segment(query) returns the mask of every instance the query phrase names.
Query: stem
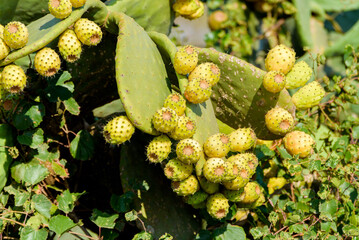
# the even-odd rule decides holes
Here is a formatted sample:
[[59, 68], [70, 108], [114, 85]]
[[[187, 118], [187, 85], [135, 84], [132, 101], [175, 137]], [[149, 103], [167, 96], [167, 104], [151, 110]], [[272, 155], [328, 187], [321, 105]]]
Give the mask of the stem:
[[12, 219], [5, 218], [0, 216], [0, 220], [1, 219], [5, 221], [13, 222], [14, 223], [22, 226], [25, 227], [26, 225], [22, 223]]

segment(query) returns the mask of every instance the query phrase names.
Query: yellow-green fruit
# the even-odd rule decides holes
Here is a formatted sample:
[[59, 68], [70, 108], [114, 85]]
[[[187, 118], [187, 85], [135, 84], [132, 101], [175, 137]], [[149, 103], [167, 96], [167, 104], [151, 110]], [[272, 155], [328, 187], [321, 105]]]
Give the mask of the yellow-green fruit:
[[246, 151], [247, 150], [254, 146], [254, 145], [256, 141], [256, 136], [252, 128], [240, 128], [229, 134], [229, 137], [231, 145], [231, 151], [236, 152]]
[[188, 138], [190, 138], [195, 134], [196, 130], [196, 124], [193, 120], [188, 117], [184, 115], [183, 116], [179, 116], [177, 119], [177, 124], [174, 130], [171, 132], [169, 134], [170, 137], [176, 140], [180, 140]]
[[205, 154], [209, 157], [212, 158], [220, 158], [225, 157], [230, 150], [230, 143], [229, 138], [226, 134], [220, 133], [219, 133], [209, 137], [205, 142], [203, 146]]
[[221, 158], [208, 158], [203, 167], [203, 174], [206, 179], [211, 182], [217, 183], [221, 183], [225, 181], [229, 181], [235, 179], [238, 174], [238, 170], [239, 169], [235, 168], [233, 164]]
[[171, 151], [171, 140], [165, 135], [162, 135], [155, 137], [149, 144], [147, 148], [147, 157], [151, 163], [159, 163], [166, 159], [170, 153]]
[[135, 128], [131, 122], [127, 117], [128, 116], [118, 116], [108, 122], [104, 128], [103, 134], [106, 141], [107, 142], [111, 144], [121, 144], [129, 140], [132, 136], [135, 130]]
[[286, 135], [283, 140], [284, 141], [284, 145], [286, 149], [290, 154], [295, 155], [299, 155], [299, 157], [303, 158], [308, 156], [312, 151], [312, 147], [315, 143], [315, 140], [309, 135], [301, 131], [294, 131], [287, 134]]
[[210, 84], [206, 79], [200, 78], [195, 78], [191, 80], [193, 81], [189, 81], [184, 93], [185, 98], [190, 102], [195, 104], [202, 103], [208, 100], [210, 97], [212, 93], [212, 89]]
[[81, 18], [75, 23], [74, 30], [79, 40], [85, 45], [91, 46], [95, 46], [101, 42], [102, 36], [102, 31], [101, 29], [96, 23], [85, 18]]
[[292, 97], [292, 101], [298, 109], [305, 109], [313, 107], [319, 104], [320, 102], [323, 98], [325, 94], [325, 90], [323, 88], [318, 82], [314, 81], [313, 81], [298, 90]]
[[176, 1], [173, 5], [173, 10], [177, 13], [181, 15], [190, 15], [195, 13], [200, 7], [200, 1], [198, 0], [176, 0]]
[[0, 39], [0, 60], [4, 59], [10, 52], [10, 48], [6, 45], [5, 41], [1, 38]]
[[198, 162], [201, 157], [203, 154], [202, 146], [195, 140], [191, 139], [183, 139], [177, 144], [176, 149], [177, 158], [186, 164], [190, 164]]
[[181, 161], [177, 159], [172, 159], [170, 160], [169, 160], [164, 169], [164, 173], [167, 178], [173, 181], [181, 181], [187, 178], [192, 174], [193, 170], [193, 165], [189, 164], [185, 164]]
[[245, 204], [251, 204], [253, 203], [259, 198], [262, 191], [260, 185], [256, 182], [251, 182], [247, 183], [243, 190], [241, 198], [240, 203]]
[[265, 124], [269, 131], [277, 135], [284, 135], [293, 129], [294, 125], [294, 121], [293, 117], [288, 111], [284, 109], [279, 107], [276, 107], [267, 112], [265, 116]]
[[228, 19], [228, 15], [224, 12], [220, 10], [219, 10], [212, 12], [208, 19], [208, 22], [210, 29], [214, 31], [217, 30], [221, 29], [225, 27], [225, 24], [224, 24]]
[[229, 205], [228, 200], [224, 195], [220, 193], [215, 193], [217, 194], [211, 195], [212, 196], [208, 197], [206, 207], [207, 207], [207, 211], [213, 218], [220, 219], [224, 218], [228, 213], [229, 211]]
[[207, 80], [211, 86], [214, 86], [220, 79], [220, 71], [219, 67], [215, 64], [210, 62], [206, 62], [199, 65], [189, 74], [188, 80], [191, 81], [194, 79], [198, 79], [198, 78]]
[[199, 190], [201, 191], [198, 191], [192, 195], [191, 195], [184, 197], [184, 201], [188, 204], [192, 205], [196, 205], [206, 201], [208, 194], [206, 192]]
[[259, 196], [257, 200], [253, 203], [252, 203], [250, 207], [253, 208], [259, 207], [259, 206], [263, 205], [266, 201], [266, 199], [263, 193], [263, 191]]
[[237, 211], [234, 216], [233, 219], [238, 222], [241, 221], [242, 221], [246, 220], [249, 213], [249, 210], [244, 208], [240, 209], [237, 209]]
[[27, 27], [22, 23], [17, 21], [14, 21], [7, 24], [4, 29], [3, 35], [3, 39], [5, 42], [10, 48], [17, 49], [24, 47], [27, 44], [29, 35]]
[[237, 190], [231, 190], [225, 189], [224, 191], [223, 189], [223, 194], [229, 201], [234, 202], [240, 202], [242, 200], [243, 196], [242, 194], [244, 190], [243, 189]]
[[289, 48], [284, 45], [280, 44], [273, 48], [269, 51], [265, 60], [265, 66], [268, 72], [269, 71], [279, 71], [285, 74], [286, 74], [291, 70], [295, 63], [295, 56], [296, 54], [293, 49]]
[[85, 4], [87, 0], [70, 0], [70, 1], [72, 5], [72, 7], [76, 8], [80, 8], [81, 7]]
[[246, 178], [250, 179], [255, 172], [258, 165], [258, 158], [252, 153], [241, 153], [232, 156], [229, 158], [228, 159], [229, 162], [231, 162], [236, 165], [239, 170], [240, 174], [241, 174]]
[[286, 82], [286, 76], [282, 73], [278, 71], [270, 71], [266, 73], [263, 79], [263, 85], [266, 90], [272, 93], [277, 93], [284, 89]]
[[18, 93], [22, 91], [26, 85], [26, 75], [22, 68], [16, 65], [11, 64], [13, 65], [7, 65], [3, 70], [1, 74], [1, 79], [0, 77], [1, 83], [2, 89], [3, 89], [8, 92], [13, 93]]
[[187, 179], [180, 181], [175, 181], [171, 183], [171, 184], [173, 191], [177, 193], [177, 195], [182, 196], [186, 196], [191, 195], [198, 191], [200, 188], [198, 181], [195, 176], [192, 175], [187, 178]]
[[177, 115], [175, 111], [169, 108], [162, 108], [157, 111], [156, 112], [153, 117], [152, 120], [153, 125], [156, 130], [164, 133], [168, 133], [174, 130], [177, 125]]
[[239, 190], [245, 186], [249, 181], [248, 174], [246, 171], [246, 169], [242, 169], [239, 171], [239, 175], [234, 179], [230, 181], [224, 182], [223, 183], [226, 189], [231, 190]]
[[178, 51], [175, 53], [173, 65], [176, 72], [179, 74], [185, 75], [189, 73], [197, 66], [198, 60], [198, 53], [196, 49], [192, 46], [189, 45], [178, 48]]
[[41, 75], [46, 77], [50, 77], [56, 74], [60, 68], [61, 67], [61, 63], [59, 55], [52, 49], [46, 47], [41, 50], [35, 55], [34, 63], [36, 71]]
[[170, 108], [174, 110], [178, 116], [179, 116], [183, 115], [186, 109], [186, 102], [182, 95], [178, 93], [171, 93], [166, 99], [164, 103], [164, 107]]
[[299, 61], [294, 65], [292, 69], [286, 76], [286, 83], [285, 88], [288, 89], [293, 89], [304, 86], [308, 81], [311, 77], [313, 71], [312, 70], [307, 63], [303, 61]]
[[82, 50], [81, 43], [78, 39], [74, 31], [69, 29], [68, 29], [61, 35], [59, 39], [58, 44], [59, 51], [61, 55], [66, 61], [71, 63], [77, 61], [80, 57]]
[[189, 15], [183, 15], [181, 16], [187, 19], [192, 20], [200, 18], [202, 16], [203, 16], [205, 8], [203, 2], [200, 1], [199, 4], [200, 5], [196, 12], [193, 13]]
[[201, 187], [205, 192], [209, 194], [213, 194], [219, 191], [219, 185], [218, 183], [214, 183], [209, 181], [204, 177], [199, 177], [198, 179]]
[[287, 184], [287, 180], [285, 178], [281, 177], [274, 177], [270, 178], [267, 185], [269, 194], [271, 194], [276, 190], [280, 189], [285, 185]]
[[48, 4], [48, 8], [50, 12], [55, 18], [62, 19], [67, 18], [72, 12], [72, 5], [70, 1], [71, 0], [49, 0]]

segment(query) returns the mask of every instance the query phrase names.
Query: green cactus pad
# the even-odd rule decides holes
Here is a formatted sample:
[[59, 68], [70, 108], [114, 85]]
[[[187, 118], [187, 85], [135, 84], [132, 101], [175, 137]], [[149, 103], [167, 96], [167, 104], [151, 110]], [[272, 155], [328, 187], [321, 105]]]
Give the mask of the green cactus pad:
[[[12, 158], [8, 153], [7, 149], [4, 147], [0, 147], [0, 190], [1, 192], [6, 183], [8, 174], [8, 170], [13, 159]], [[0, 146], [6, 146], [10, 147], [13, 146], [13, 135], [11, 126], [6, 124], [0, 124]]]
[[151, 120], [156, 111], [162, 107], [167, 96], [171, 93], [166, 81], [167, 75], [165, 67], [160, 54], [155, 45], [144, 30], [131, 18], [123, 14], [119, 14], [119, 26], [120, 30], [116, 53], [116, 75], [118, 90], [122, 102], [125, 108], [127, 115], [136, 127], [149, 134], [155, 135], [159, 134], [153, 127]]

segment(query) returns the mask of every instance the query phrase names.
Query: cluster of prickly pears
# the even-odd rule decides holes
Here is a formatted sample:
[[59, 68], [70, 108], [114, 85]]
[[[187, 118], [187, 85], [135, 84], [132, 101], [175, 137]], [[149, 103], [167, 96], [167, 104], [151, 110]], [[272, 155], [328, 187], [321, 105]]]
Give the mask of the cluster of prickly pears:
[[181, 16], [187, 19], [192, 20], [196, 19], [200, 17], [204, 14], [204, 3], [199, 0], [176, 0], [176, 2], [172, 5], [173, 9], [176, 13], [176, 14]]
[[49, 0], [48, 4], [48, 8], [51, 14], [55, 17], [59, 19], [63, 19], [68, 17], [72, 12], [72, 7], [77, 8], [82, 7], [86, 2], [86, 0]]

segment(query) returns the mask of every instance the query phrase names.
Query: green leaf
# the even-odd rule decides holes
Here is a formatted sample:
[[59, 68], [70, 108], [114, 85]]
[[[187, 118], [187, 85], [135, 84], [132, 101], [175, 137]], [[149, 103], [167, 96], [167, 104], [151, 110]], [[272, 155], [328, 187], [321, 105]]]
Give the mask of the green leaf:
[[36, 164], [29, 162], [31, 163], [26, 164], [25, 172], [24, 177], [24, 181], [32, 185], [34, 185], [40, 182], [46, 178], [49, 174], [49, 172], [47, 168], [42, 165], [38, 164]]
[[44, 195], [42, 194], [37, 194], [39, 195], [35, 195], [32, 197], [32, 201], [34, 204], [35, 210], [36, 210], [40, 213], [47, 218], [51, 218], [50, 211], [52, 204], [50, 200]]
[[15, 162], [11, 168], [11, 177], [18, 183], [22, 183], [20, 182], [24, 181], [24, 176], [26, 171], [26, 167], [27, 165], [25, 163]]
[[345, 225], [342, 230], [343, 230], [343, 231], [346, 236], [354, 237], [355, 236], [359, 236], [359, 228], [355, 226], [351, 225]]
[[283, 159], [291, 159], [292, 157], [286, 150], [283, 146], [279, 146], [281, 147], [277, 147], [277, 151], [278, 150], [280, 154]]
[[49, 222], [49, 229], [59, 235], [63, 234], [65, 232], [76, 225], [69, 217], [61, 215], [57, 215], [53, 217], [52, 217]]
[[61, 177], [65, 178], [69, 176], [69, 174], [67, 170], [64, 165], [63, 165], [59, 162], [57, 162], [53, 161], [51, 166], [56, 175], [57, 175]]
[[327, 219], [332, 220], [334, 215], [336, 214], [338, 208], [338, 204], [337, 200], [333, 199], [329, 201], [325, 201], [325, 202], [320, 204], [319, 206], [320, 218], [325, 220]]
[[110, 228], [110, 229], [114, 228], [115, 224], [115, 221], [118, 219], [119, 215], [117, 214], [111, 214], [103, 212], [97, 209], [94, 209], [91, 217], [90, 220], [95, 223], [98, 227], [106, 228]]
[[8, 175], [9, 171], [8, 170], [13, 160], [11, 156], [8, 153], [8, 149], [3, 146], [5, 146], [12, 147], [14, 143], [13, 142], [13, 133], [12, 128], [10, 125], [6, 124], [0, 124], [0, 193], [8, 180]]
[[23, 135], [16, 136], [19, 143], [25, 145], [29, 146], [34, 149], [38, 148], [40, 144], [42, 144], [44, 140], [44, 136], [43, 135], [44, 133], [42, 129], [40, 128], [39, 128], [35, 130], [25, 131]]
[[15, 206], [23, 206], [26, 201], [30, 198], [30, 193], [28, 192], [19, 192], [21, 191], [17, 192], [18, 193], [14, 195], [15, 202]]
[[137, 212], [134, 210], [130, 211], [125, 214], [125, 217], [126, 221], [133, 221], [137, 219], [138, 217]]
[[96, 118], [97, 117], [103, 118], [111, 115], [115, 113], [120, 113], [125, 112], [125, 110], [121, 100], [120, 98], [109, 103], [97, 108], [93, 110], [93, 114]]
[[124, 213], [129, 211], [131, 209], [135, 195], [133, 192], [129, 191], [119, 196], [114, 194], [112, 195], [110, 200], [111, 206], [114, 210], [120, 213]]
[[103, 239], [110, 240], [114, 240], [119, 239], [119, 235], [118, 231], [109, 229], [102, 229], [101, 232], [101, 237], [102, 235]]
[[73, 196], [68, 189], [65, 191], [60, 195], [58, 195], [56, 199], [58, 203], [58, 208], [62, 211], [66, 213], [68, 213], [72, 212], [74, 207], [74, 203], [76, 199]]
[[35, 127], [39, 126], [42, 121], [42, 119], [45, 114], [45, 108], [43, 104], [35, 102], [31, 103], [26, 102], [22, 104], [18, 107], [16, 112], [13, 118], [13, 123], [15, 127], [19, 130], [23, 130], [27, 129], [31, 127], [35, 128]]
[[317, 170], [315, 171], [320, 171], [321, 169], [321, 161], [319, 160], [313, 160], [315, 161], [310, 161], [309, 164], [309, 170], [312, 171]]
[[56, 78], [50, 78], [48, 81], [48, 86], [44, 91], [47, 98], [50, 102], [56, 102], [59, 100], [63, 101], [71, 98], [73, 94], [72, 93], [74, 90], [74, 85], [71, 81], [67, 82], [66, 81], [70, 80], [71, 76], [69, 72], [66, 71], [62, 73], [62, 74], [59, 78], [55, 77]]
[[152, 240], [153, 238], [153, 237], [150, 233], [146, 232], [141, 232], [137, 234], [131, 239], [134, 240]]
[[80, 107], [74, 98], [72, 98], [72, 97], [68, 99], [63, 101], [65, 107], [67, 111], [68, 111], [72, 114], [75, 115], [79, 115], [80, 113]]
[[289, 227], [289, 231], [291, 234], [294, 233], [302, 233], [304, 230], [304, 225], [302, 224], [294, 224]]
[[224, 227], [215, 229], [213, 232], [213, 239], [216, 240], [226, 240], [239, 239], [244, 240], [246, 239], [246, 235], [242, 227], [241, 227], [234, 225], [228, 224]]
[[87, 160], [91, 158], [94, 152], [94, 142], [93, 138], [91, 134], [84, 130], [82, 130], [78, 132], [76, 136], [72, 141], [70, 145], [70, 152], [72, 156], [76, 159], [83, 160]]
[[47, 231], [44, 229], [36, 230], [29, 226], [27, 226], [22, 229], [20, 237], [21, 240], [46, 240], [48, 235]]

